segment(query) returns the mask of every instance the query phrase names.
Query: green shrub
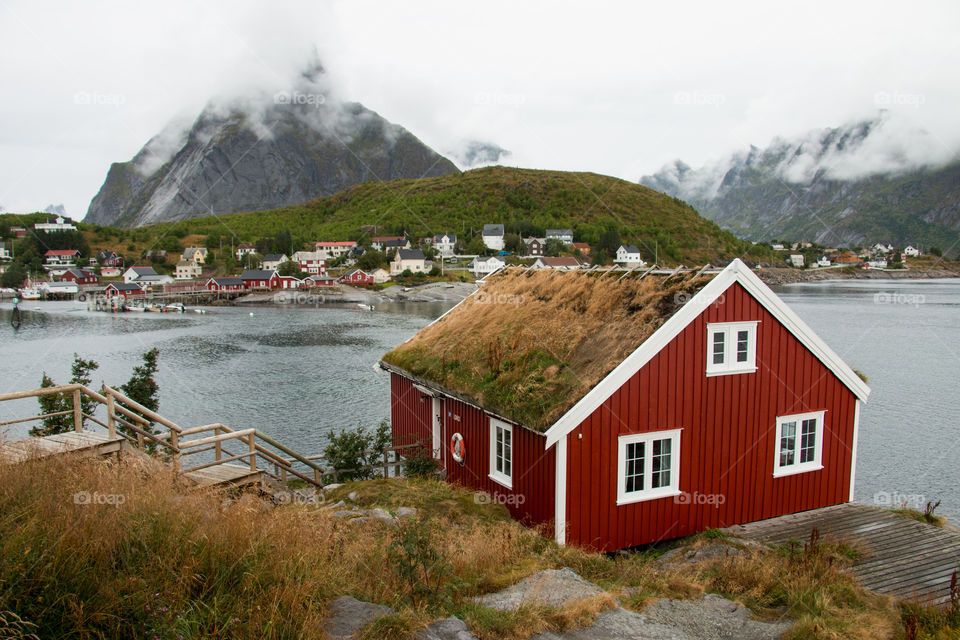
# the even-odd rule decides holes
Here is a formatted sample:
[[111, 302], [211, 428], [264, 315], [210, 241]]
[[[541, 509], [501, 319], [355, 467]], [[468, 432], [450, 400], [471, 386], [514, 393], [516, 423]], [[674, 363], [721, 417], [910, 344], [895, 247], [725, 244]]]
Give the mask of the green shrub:
[[336, 481], [366, 479], [377, 476], [377, 470], [370, 467], [382, 461], [383, 450], [391, 445], [391, 432], [389, 423], [383, 420], [373, 433], [368, 432], [364, 426], [359, 425], [354, 429], [344, 429], [330, 436], [330, 442], [324, 451], [329, 468], [336, 471], [335, 477]]

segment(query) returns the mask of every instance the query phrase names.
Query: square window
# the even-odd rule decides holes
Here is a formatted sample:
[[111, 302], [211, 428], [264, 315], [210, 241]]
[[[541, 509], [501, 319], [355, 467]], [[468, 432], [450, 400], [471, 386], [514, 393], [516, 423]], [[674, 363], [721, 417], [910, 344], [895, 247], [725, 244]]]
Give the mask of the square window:
[[825, 411], [778, 417], [777, 422], [776, 454], [775, 458], [774, 475], [776, 477], [822, 469], [822, 447]]
[[681, 429], [662, 431], [619, 436], [618, 443], [617, 505], [625, 504], [680, 494], [678, 479]]
[[756, 372], [756, 338], [758, 321], [750, 322], [722, 323], [711, 323], [707, 325], [709, 349], [706, 372], [708, 376]]

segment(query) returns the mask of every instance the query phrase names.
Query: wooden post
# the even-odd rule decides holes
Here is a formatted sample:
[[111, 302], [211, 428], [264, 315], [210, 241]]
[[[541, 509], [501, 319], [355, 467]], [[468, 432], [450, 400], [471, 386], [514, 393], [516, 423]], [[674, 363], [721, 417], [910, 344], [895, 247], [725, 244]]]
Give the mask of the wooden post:
[[248, 435], [248, 440], [250, 456], [250, 460], [249, 462], [251, 471], [256, 471], [256, 453], [255, 434], [252, 433]]
[[383, 461], [383, 478], [386, 479], [389, 477], [388, 456], [388, 452], [386, 448], [382, 451]]
[[112, 395], [105, 393], [107, 409], [107, 420], [109, 437], [112, 439], [116, 439], [115, 401]]
[[78, 388], [73, 391], [73, 407], [75, 431], [79, 433], [82, 431], [83, 422], [81, 400], [81, 392]]
[[[219, 462], [222, 458], [222, 445], [220, 441], [215, 442], [215, 460]], [[219, 426], [214, 429], [214, 435], [219, 436], [221, 431]]]
[[173, 467], [176, 472], [181, 472], [181, 467], [179, 441], [178, 439], [179, 435], [175, 430], [171, 429], [170, 432], [169, 442], [173, 451], [172, 456], [172, 461]]

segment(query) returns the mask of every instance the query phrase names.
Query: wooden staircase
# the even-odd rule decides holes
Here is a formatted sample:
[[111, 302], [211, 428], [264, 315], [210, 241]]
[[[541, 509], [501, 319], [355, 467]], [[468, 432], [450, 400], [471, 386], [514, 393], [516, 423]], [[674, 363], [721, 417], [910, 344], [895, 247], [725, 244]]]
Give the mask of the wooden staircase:
[[[319, 457], [306, 458], [256, 429], [234, 430], [222, 424], [183, 428], [105, 384], [99, 393], [78, 383], [4, 394], [0, 394], [0, 403], [58, 393], [72, 400], [72, 409], [0, 422], [1, 427], [59, 416], [72, 416], [74, 431], [9, 442], [0, 442], [0, 464], [15, 464], [55, 455], [101, 456], [140, 452], [171, 465], [185, 477], [202, 487], [227, 487], [256, 484], [268, 489], [285, 486], [295, 478], [322, 489], [323, 470], [316, 461]], [[85, 413], [81, 401], [84, 396], [96, 402], [91, 414]], [[183, 466], [187, 456], [198, 456], [196, 465]], [[103, 428], [99, 430], [87, 429], [87, 422]], [[105, 409], [105, 416], [96, 416], [101, 407]], [[154, 425], [162, 429], [159, 434], [153, 430]], [[227, 448], [237, 447], [238, 454]]]

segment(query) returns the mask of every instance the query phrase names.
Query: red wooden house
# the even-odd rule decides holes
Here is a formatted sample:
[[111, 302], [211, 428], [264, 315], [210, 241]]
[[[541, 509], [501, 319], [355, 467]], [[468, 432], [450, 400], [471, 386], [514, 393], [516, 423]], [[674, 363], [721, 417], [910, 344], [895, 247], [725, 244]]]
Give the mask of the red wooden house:
[[82, 269], [70, 268], [65, 271], [59, 278], [61, 282], [73, 282], [79, 285], [88, 285], [97, 284], [99, 279], [96, 273]]
[[354, 285], [372, 285], [375, 281], [374, 276], [359, 269], [354, 269], [338, 278], [339, 282]]
[[207, 281], [206, 288], [211, 291], [241, 291], [245, 290], [245, 285], [243, 280], [238, 277], [222, 277], [218, 278], [212, 278]]
[[277, 272], [270, 270], [244, 270], [240, 277], [246, 289], [250, 290], [267, 289], [271, 289], [271, 281]]
[[591, 273], [511, 270], [489, 277], [483, 288], [384, 357], [380, 365], [391, 373], [391, 418], [395, 444], [430, 441], [450, 481], [486, 493], [520, 520], [551, 526], [557, 541], [609, 551], [683, 536], [702, 531], [845, 502], [853, 497], [859, 412], [870, 391], [863, 381], [740, 260], [718, 273], [665, 272], [617, 278]]
[[116, 282], [108, 285], [104, 291], [106, 298], [139, 296], [145, 295], [144, 289], [139, 285], [135, 283], [130, 283]]

